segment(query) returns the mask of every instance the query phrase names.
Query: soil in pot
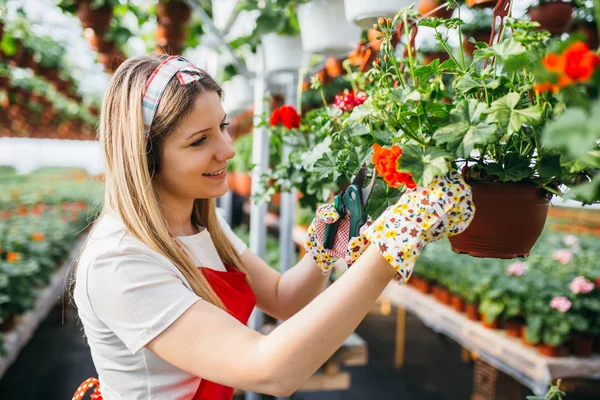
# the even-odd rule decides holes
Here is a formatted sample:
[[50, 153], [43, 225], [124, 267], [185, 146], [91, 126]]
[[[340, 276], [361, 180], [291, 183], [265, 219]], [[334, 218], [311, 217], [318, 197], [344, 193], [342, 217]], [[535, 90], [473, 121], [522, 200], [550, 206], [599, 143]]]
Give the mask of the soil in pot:
[[[444, 3], [446, 1], [430, 0], [421, 0], [418, 7], [418, 12], [423, 15], [424, 15], [435, 9]], [[429, 17], [442, 18], [447, 19], [451, 17], [455, 9], [449, 9], [449, 10], [443, 7], [436, 11], [426, 16]]]
[[494, 320], [490, 322], [487, 318], [486, 314], [482, 312], [480, 320], [484, 327], [485, 327], [489, 329], [499, 329], [499, 324], [497, 319]]
[[549, 202], [549, 197], [536, 186], [532, 184], [516, 183], [491, 183], [476, 181], [469, 181], [473, 191], [473, 200], [476, 209], [475, 216], [467, 229], [461, 234], [449, 238], [453, 252], [468, 254], [474, 257], [501, 258], [512, 258], [528, 256], [532, 247], [542, 232], [548, 212]]
[[466, 3], [468, 7], [473, 8], [494, 8], [499, 0], [466, 0]]
[[491, 34], [491, 28], [488, 30], [476, 31], [470, 34], [463, 34], [463, 48], [466, 54], [472, 55], [476, 49], [475, 44], [470, 41], [470, 37], [474, 38], [476, 42], [484, 42], [489, 43], [490, 38]]
[[539, 23], [540, 25], [539, 29], [543, 29], [547, 30], [554, 35], [565, 33], [572, 20], [572, 15], [573, 7], [572, 3], [559, 2], [545, 3], [529, 9], [529, 13], [531, 20]]
[[591, 336], [582, 335], [578, 334], [574, 334], [572, 337], [572, 345], [571, 350], [574, 355], [580, 357], [588, 357], [592, 354], [594, 345], [594, 338]]
[[522, 321], [517, 319], [510, 319], [506, 321], [504, 326], [506, 330], [507, 335], [513, 337], [517, 338], [521, 337], [522, 333], [522, 330], [524, 325]]
[[465, 305], [466, 315], [467, 313], [467, 318], [474, 321], [479, 321], [480, 319], [480, 314], [478, 310], [478, 305], [476, 304], [466, 303]]
[[550, 357], [560, 357], [565, 354], [565, 350], [563, 346], [550, 346], [546, 344], [543, 343], [538, 346], [538, 350], [540, 354]]
[[460, 313], [464, 312], [465, 310], [465, 303], [463, 299], [459, 296], [457, 295], [451, 295], [451, 303], [454, 310]]

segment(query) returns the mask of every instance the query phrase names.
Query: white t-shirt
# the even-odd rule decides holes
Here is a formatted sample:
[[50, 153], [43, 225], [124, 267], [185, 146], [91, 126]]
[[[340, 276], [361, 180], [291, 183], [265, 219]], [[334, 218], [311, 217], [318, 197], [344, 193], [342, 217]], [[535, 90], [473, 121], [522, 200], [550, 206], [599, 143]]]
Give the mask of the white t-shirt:
[[[200, 382], [199, 378], [175, 367], [148, 350], [144, 346], [166, 329], [200, 298], [194, 293], [186, 279], [170, 261], [127, 232], [121, 219], [115, 215], [104, 215], [97, 221], [81, 255], [77, 271], [74, 298], [99, 378], [102, 395], [105, 400], [126, 399], [187, 400], [193, 396]], [[226, 270], [220, 259], [207, 228], [197, 234], [178, 238], [200, 265], [218, 270]], [[248, 247], [233, 232], [223, 219], [219, 216], [222, 228], [240, 256]]]

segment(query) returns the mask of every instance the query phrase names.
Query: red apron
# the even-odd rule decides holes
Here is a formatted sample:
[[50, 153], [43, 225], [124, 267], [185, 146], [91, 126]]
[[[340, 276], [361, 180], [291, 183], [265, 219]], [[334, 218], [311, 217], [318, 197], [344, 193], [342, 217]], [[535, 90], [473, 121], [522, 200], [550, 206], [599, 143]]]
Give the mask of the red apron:
[[[199, 267], [218, 297], [220, 298], [228, 312], [243, 324], [247, 324], [251, 313], [256, 303], [256, 298], [250, 286], [246, 281], [246, 274], [226, 264], [227, 271], [220, 271], [205, 267]], [[231, 400], [235, 389], [203, 379], [202, 378], [195, 394], [190, 400]], [[102, 400], [99, 383], [96, 378], [90, 378], [81, 384], [73, 396], [73, 400], [81, 400], [89, 388], [96, 387], [90, 398], [94, 400]]]

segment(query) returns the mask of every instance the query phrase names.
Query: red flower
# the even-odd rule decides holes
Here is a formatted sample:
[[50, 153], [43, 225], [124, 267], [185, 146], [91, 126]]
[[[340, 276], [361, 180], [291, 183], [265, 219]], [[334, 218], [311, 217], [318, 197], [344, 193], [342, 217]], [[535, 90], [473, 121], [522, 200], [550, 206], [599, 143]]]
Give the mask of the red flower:
[[399, 146], [395, 145], [389, 149], [383, 148], [377, 144], [373, 145], [374, 152], [372, 160], [378, 173], [379, 173], [390, 187], [396, 188], [404, 184], [408, 188], [414, 188], [416, 185], [410, 173], [405, 173], [397, 171], [397, 162], [402, 153], [402, 150]]
[[39, 242], [44, 241], [45, 237], [44, 233], [36, 232], [32, 234], [32, 240], [36, 242]]
[[270, 120], [270, 126], [276, 126], [281, 123], [288, 129], [299, 128], [300, 124], [300, 117], [296, 110], [293, 106], [285, 105], [274, 110], [271, 115]]
[[362, 104], [366, 101], [367, 97], [366, 93], [362, 91], [358, 92], [355, 96], [354, 91], [349, 92], [345, 91], [343, 93], [335, 96], [334, 101], [335, 105], [343, 111], [351, 112], [355, 107]]

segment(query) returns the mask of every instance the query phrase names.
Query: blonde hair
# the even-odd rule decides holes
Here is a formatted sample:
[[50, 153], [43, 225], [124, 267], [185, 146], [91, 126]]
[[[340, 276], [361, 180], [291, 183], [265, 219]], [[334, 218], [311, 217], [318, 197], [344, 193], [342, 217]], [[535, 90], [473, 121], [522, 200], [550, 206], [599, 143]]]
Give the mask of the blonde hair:
[[[221, 88], [207, 73], [202, 80], [181, 86], [176, 78], [170, 81], [163, 94], [148, 137], [144, 133], [142, 117], [142, 98], [146, 82], [152, 73], [168, 55], [149, 54], [129, 59], [118, 68], [110, 81], [101, 110], [99, 136], [104, 148], [107, 169], [106, 174], [104, 206], [103, 213], [112, 212], [118, 214], [131, 234], [168, 259], [178, 268], [198, 296], [223, 309], [223, 304], [195, 263], [177, 243], [167, 224], [152, 180], [162, 169], [161, 158], [164, 141], [186, 115], [192, 110], [195, 98], [202, 92], [215, 91], [222, 97]], [[215, 199], [195, 199], [191, 219], [193, 224], [202, 226], [209, 230], [217, 251], [223, 262], [246, 272], [239, 255], [221, 228], [216, 213]]]

